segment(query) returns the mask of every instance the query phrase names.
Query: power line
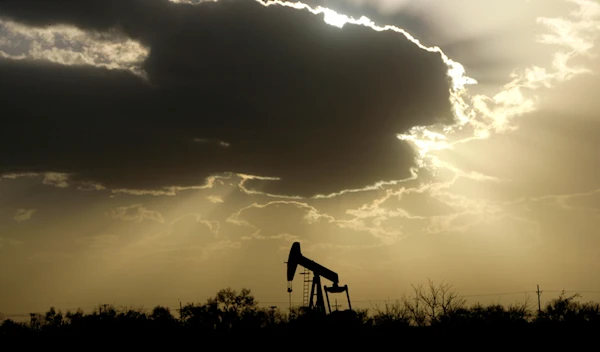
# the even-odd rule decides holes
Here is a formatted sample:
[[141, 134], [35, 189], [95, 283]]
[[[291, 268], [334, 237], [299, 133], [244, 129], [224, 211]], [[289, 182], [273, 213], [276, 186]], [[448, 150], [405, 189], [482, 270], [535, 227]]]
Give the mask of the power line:
[[518, 294], [525, 294], [534, 292], [536, 291], [514, 291], [516, 292], [512, 292], [492, 293], [479, 294], [463, 295], [459, 295], [460, 297], [464, 297], [466, 298], [471, 297], [475, 297], [494, 296], [513, 295]]
[[588, 291], [582, 290], [544, 290], [544, 292], [557, 293], [563, 293], [561, 292], [570, 293], [593, 293], [600, 294], [600, 291], [586, 290]]

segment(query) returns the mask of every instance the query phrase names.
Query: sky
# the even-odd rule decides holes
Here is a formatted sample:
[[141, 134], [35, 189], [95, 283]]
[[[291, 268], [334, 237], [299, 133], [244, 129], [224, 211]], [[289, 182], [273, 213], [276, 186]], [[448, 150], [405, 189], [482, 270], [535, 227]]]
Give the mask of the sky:
[[[447, 282], [470, 301], [509, 303], [531, 299], [538, 283], [546, 301], [564, 290], [582, 292], [584, 299], [600, 300], [600, 236], [600, 145], [599, 58], [600, 4], [597, 0], [308, 0], [304, 3], [254, 0], [103, 0], [6, 0], [0, 2], [0, 101], [2, 108], [0, 138], [0, 313], [19, 315], [55, 308], [90, 310], [99, 304], [178, 307], [179, 302], [201, 302], [223, 288], [249, 288], [262, 304], [288, 307], [285, 264], [292, 242], [300, 242], [304, 255], [338, 273], [342, 284], [348, 284], [354, 307], [365, 308], [412, 293], [411, 285]], [[291, 301], [302, 302], [302, 276], [297, 274]]]

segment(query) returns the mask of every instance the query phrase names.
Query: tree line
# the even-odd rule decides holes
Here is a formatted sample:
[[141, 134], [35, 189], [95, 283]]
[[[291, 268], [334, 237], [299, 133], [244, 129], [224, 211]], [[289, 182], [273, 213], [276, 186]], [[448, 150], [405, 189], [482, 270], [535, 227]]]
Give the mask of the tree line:
[[478, 303], [469, 305], [449, 284], [436, 285], [430, 281], [428, 286], [413, 287], [413, 293], [397, 301], [363, 310], [341, 311], [325, 316], [318, 315], [302, 307], [295, 307], [285, 312], [277, 308], [261, 308], [249, 289], [234, 290], [230, 288], [224, 289], [202, 303], [187, 303], [175, 314], [169, 308], [157, 306], [148, 314], [141, 309], [129, 308], [118, 309], [110, 305], [103, 305], [86, 314], [82, 310], [62, 312], [53, 308], [44, 313], [32, 313], [29, 322], [18, 322], [0, 317], [0, 338], [17, 337], [21, 338], [82, 336], [93, 338], [101, 336], [127, 337], [146, 336], [170, 336], [174, 337], [195, 336], [212, 337], [249, 334], [260, 336], [296, 335], [303, 332], [340, 331], [364, 335], [406, 334], [409, 338], [424, 333], [444, 333], [462, 330], [485, 332], [516, 331], [584, 331], [600, 332], [600, 304], [593, 302], [579, 302], [580, 294], [568, 295], [564, 292], [540, 308], [528, 301], [505, 306], [500, 304], [482, 305]]

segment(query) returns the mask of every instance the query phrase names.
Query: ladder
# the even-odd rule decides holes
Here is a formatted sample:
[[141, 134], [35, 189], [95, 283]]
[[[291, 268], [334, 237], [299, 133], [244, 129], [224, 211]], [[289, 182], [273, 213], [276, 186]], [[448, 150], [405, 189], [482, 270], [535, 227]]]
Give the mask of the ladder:
[[310, 270], [306, 268], [304, 268], [304, 272], [301, 274], [304, 275], [303, 282], [303, 305], [304, 307], [308, 307], [309, 303], [309, 298], [310, 300], [309, 293], [310, 287], [312, 282], [310, 276]]

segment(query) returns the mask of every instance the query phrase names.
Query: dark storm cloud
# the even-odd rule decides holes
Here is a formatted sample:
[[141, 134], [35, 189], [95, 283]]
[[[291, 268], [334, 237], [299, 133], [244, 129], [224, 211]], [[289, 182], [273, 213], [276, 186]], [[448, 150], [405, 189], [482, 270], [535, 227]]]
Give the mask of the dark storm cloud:
[[50, 171], [75, 173], [77, 178], [120, 188], [146, 188], [198, 184], [209, 174], [229, 171], [282, 178], [265, 185], [263, 191], [300, 195], [334, 192], [346, 188], [358, 188], [381, 180], [405, 178], [414, 162], [412, 150], [394, 136], [412, 126], [451, 121], [446, 68], [438, 55], [421, 50], [398, 34], [349, 25], [341, 29], [326, 25], [319, 16], [287, 8], [263, 7], [251, 1], [226, 1], [187, 6], [160, 1], [32, 1], [0, 1], [0, 14], [29, 25], [65, 23], [88, 29], [103, 30], [117, 26], [152, 49], [144, 67], [152, 84], [145, 83], [131, 73], [84, 67], [67, 67], [42, 63], [0, 61], [0, 103], [3, 107], [3, 127], [0, 132], [0, 172]]

